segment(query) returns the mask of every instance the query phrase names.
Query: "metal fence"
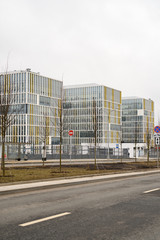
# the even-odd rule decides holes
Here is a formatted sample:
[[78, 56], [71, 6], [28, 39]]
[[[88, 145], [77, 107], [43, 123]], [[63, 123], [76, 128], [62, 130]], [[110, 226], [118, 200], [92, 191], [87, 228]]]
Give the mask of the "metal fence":
[[[43, 147], [41, 146], [36, 146], [29, 144], [30, 145], [22, 144], [5, 144], [5, 159], [14, 159], [18, 160], [25, 159], [25, 160], [30, 159], [42, 159]], [[62, 159], [94, 159], [95, 157], [95, 151], [94, 147], [77, 145], [64, 145], [66, 146], [62, 146]], [[130, 158], [128, 148], [123, 148], [121, 153], [121, 148], [109, 148], [109, 155], [108, 152], [108, 148], [104, 148], [98, 147], [96, 149], [96, 158], [99, 159], [106, 159], [110, 158], [111, 159]], [[47, 145], [46, 148], [47, 159], [59, 159], [60, 155], [59, 146], [57, 145]], [[157, 149], [153, 148], [152, 147], [149, 151], [149, 157], [151, 158], [155, 158], [159, 157], [160, 153], [159, 155], [160, 148], [158, 152]], [[144, 151], [144, 157], [147, 157], [148, 151], [146, 148]], [[1, 157], [1, 143], [0, 145], [0, 159]]]
[[[30, 145], [27, 146], [23, 144], [16, 144], [12, 145], [7, 143], [5, 153], [6, 151], [6, 158], [9, 159], [15, 159], [19, 160], [23, 159], [27, 160], [28, 159], [42, 159], [43, 148], [42, 146], [38, 146]], [[72, 145], [72, 147], [69, 145], [64, 145], [66, 146], [62, 146], [62, 159], [94, 159], [95, 157], [95, 148], [93, 147], [76, 145]], [[105, 159], [110, 158], [114, 159], [123, 158], [129, 158], [128, 148], [127, 150], [123, 148], [121, 153], [121, 149], [117, 148], [109, 148], [109, 155], [108, 152], [108, 148], [103, 148], [97, 147], [96, 150], [96, 158], [99, 159]], [[47, 159], [59, 159], [60, 155], [60, 151], [59, 150], [60, 146], [56, 145], [48, 145], [50, 146], [46, 146], [46, 149]]]

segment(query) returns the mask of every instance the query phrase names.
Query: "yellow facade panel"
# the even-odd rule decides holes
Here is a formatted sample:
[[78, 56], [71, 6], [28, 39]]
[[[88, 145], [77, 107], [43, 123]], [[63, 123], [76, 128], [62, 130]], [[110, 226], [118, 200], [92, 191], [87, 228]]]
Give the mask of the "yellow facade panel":
[[55, 110], [55, 137], [56, 135], [56, 118], [57, 114], [56, 111], [56, 107]]
[[46, 140], [46, 145], [49, 145], [49, 137], [47, 137]]
[[120, 133], [116, 132], [116, 141], [118, 144], [119, 140], [119, 134]]
[[122, 104], [122, 93], [120, 91], [120, 104]]
[[143, 106], [145, 110], [145, 99], [143, 99]]
[[154, 110], [154, 102], [152, 100], [152, 113]]
[[107, 87], [104, 87], [104, 107], [107, 108]]
[[113, 131], [111, 131], [111, 143], [113, 143]]
[[112, 89], [112, 109], [114, 109], [114, 89]]
[[34, 76], [36, 75], [32, 74], [32, 93], [34, 93]]
[[30, 93], [32, 93], [32, 74], [30, 72]]
[[105, 143], [107, 143], [107, 131], [105, 131]]
[[39, 127], [37, 125], [35, 128], [35, 138], [36, 136], [35, 141], [36, 145], [40, 144], [39, 143]]

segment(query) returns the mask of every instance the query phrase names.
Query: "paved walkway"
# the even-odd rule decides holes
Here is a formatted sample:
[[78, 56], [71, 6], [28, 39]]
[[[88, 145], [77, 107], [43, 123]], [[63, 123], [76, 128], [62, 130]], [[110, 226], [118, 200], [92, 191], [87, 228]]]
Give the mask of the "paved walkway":
[[69, 185], [80, 184], [90, 182], [107, 180], [118, 179], [132, 177], [146, 175], [158, 173], [160, 173], [160, 170], [153, 170], [149, 171], [144, 171], [128, 173], [113, 174], [107, 175], [98, 175], [86, 176], [70, 178], [51, 180], [44, 180], [33, 182], [20, 183], [6, 184], [0, 185], [0, 195], [17, 192], [22, 192], [32, 190], [30, 191], [34, 190], [46, 188], [52, 188]]

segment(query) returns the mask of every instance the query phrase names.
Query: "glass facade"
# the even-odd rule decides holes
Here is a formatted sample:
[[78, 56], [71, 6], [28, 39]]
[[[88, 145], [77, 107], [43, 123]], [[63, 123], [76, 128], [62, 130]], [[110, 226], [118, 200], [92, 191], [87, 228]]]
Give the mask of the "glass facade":
[[72, 137], [72, 144], [79, 145], [85, 143], [89, 144], [93, 144], [95, 140], [94, 135], [94, 116], [96, 116], [97, 144], [101, 145], [109, 142], [112, 143], [118, 143], [120, 138], [121, 132], [121, 92], [117, 90], [106, 87], [101, 85], [92, 84], [88, 85], [72, 86], [64, 87], [63, 100], [63, 131], [63, 144], [69, 144], [70, 138], [67, 132], [72, 129], [74, 131], [74, 135]]
[[16, 108], [18, 110], [13, 123], [9, 127], [7, 131], [6, 138], [6, 142], [19, 143], [17, 142], [25, 143], [29, 143], [37, 145], [41, 144], [41, 139], [42, 129], [47, 128], [47, 135], [46, 144], [51, 144], [53, 138], [54, 140], [59, 137], [59, 115], [58, 117], [59, 102], [61, 101], [62, 87], [62, 83], [63, 82], [42, 76], [38, 73], [34, 73], [28, 69], [25, 71], [17, 71], [5, 73], [0, 74], [0, 95], [3, 96], [5, 91], [10, 87], [12, 98], [12, 108]]
[[154, 103], [150, 98], [149, 100], [141, 98], [126, 98], [122, 99], [122, 138], [125, 143], [136, 143], [134, 142], [141, 143], [146, 143], [147, 139], [147, 135], [149, 134], [151, 139], [153, 137], [154, 129]]

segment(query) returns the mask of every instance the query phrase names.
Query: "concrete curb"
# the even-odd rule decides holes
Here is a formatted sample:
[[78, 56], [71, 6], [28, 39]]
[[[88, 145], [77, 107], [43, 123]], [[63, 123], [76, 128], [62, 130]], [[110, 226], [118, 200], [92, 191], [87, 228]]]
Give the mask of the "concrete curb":
[[0, 186], [0, 195], [12, 194], [13, 193], [24, 192], [37, 190], [44, 189], [49, 189], [67, 186], [83, 184], [95, 182], [99, 182], [116, 179], [122, 179], [140, 176], [150, 175], [152, 174], [156, 174], [160, 173], [160, 170], [153, 170], [151, 171], [126, 173], [117, 174], [105, 175], [91, 176], [71, 178], [67, 179], [49, 180], [45, 180], [37, 182], [27, 183], [23, 183], [6, 185]]

